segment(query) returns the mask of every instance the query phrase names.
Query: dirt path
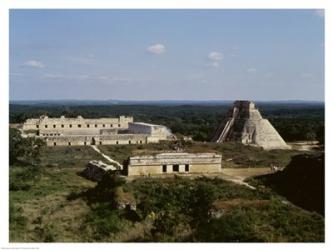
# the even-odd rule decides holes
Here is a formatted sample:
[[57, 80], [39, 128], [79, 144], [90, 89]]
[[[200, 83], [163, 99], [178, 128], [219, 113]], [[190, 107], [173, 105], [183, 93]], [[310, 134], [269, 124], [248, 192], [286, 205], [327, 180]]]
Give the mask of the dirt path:
[[91, 145], [92, 148], [103, 157], [110, 162], [117, 165], [118, 166], [122, 169], [123, 167], [120, 163], [114, 160], [108, 156], [104, 154], [99, 150], [97, 146], [93, 145]]
[[249, 177], [262, 175], [272, 173], [271, 169], [269, 168], [225, 168], [223, 169], [222, 170], [222, 174], [220, 177], [226, 180], [231, 181], [238, 184], [246, 186], [251, 189], [255, 189], [256, 188], [252, 186], [245, 182], [244, 180]]

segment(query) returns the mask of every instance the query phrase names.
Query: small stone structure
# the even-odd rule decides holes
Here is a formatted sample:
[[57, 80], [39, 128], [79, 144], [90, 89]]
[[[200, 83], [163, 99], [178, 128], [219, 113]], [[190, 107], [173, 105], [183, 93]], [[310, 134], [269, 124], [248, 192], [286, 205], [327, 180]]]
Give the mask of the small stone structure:
[[197, 154], [185, 153], [162, 153], [160, 154], [152, 155], [136, 156], [130, 157], [128, 162], [127, 169], [124, 167], [127, 172], [127, 176], [147, 176], [151, 175], [172, 174], [195, 174], [214, 173], [218, 173], [221, 171], [222, 155], [213, 153], [201, 153]]
[[81, 116], [74, 118], [67, 118], [63, 116], [59, 118], [50, 118], [46, 116], [42, 116], [37, 119], [27, 119], [23, 126], [22, 125], [23, 136], [36, 136], [45, 139], [47, 146], [74, 146], [124, 144], [136, 144], [157, 143], [161, 140], [171, 140], [175, 138], [167, 127], [160, 125], [136, 122], [133, 121], [133, 117], [120, 116], [119, 118], [110, 118], [86, 119]]
[[255, 104], [251, 101], [235, 101], [233, 107], [229, 111], [226, 119], [225, 120], [216, 131], [213, 137], [212, 141], [219, 143], [222, 143], [228, 141], [234, 141], [243, 143], [243, 144], [260, 146], [266, 150], [275, 149], [291, 149], [267, 119], [263, 119], [259, 111], [255, 106]]
[[86, 168], [82, 171], [80, 175], [90, 180], [95, 181], [101, 181], [104, 175], [107, 171], [113, 171], [122, 170], [119, 166], [111, 165], [107, 164], [102, 161], [94, 160], [93, 160], [89, 162]]

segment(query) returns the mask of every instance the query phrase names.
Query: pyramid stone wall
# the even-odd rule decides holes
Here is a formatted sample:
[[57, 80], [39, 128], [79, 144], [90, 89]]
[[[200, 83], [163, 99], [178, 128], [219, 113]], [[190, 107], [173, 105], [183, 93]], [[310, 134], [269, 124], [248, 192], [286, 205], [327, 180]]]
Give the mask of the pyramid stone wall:
[[290, 148], [268, 120], [263, 118], [253, 102], [249, 101], [235, 101], [233, 107], [229, 111], [226, 119], [219, 127], [216, 131], [213, 137], [213, 141], [218, 143], [222, 143], [228, 141], [234, 141], [249, 145], [254, 145], [262, 147], [267, 150], [274, 149], [290, 149]]

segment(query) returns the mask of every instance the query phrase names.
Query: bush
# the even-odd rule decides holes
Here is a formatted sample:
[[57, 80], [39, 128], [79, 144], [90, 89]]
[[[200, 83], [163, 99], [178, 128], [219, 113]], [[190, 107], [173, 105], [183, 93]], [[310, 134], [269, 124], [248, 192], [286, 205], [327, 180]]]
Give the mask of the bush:
[[25, 190], [29, 190], [33, 184], [34, 184], [40, 180], [41, 176], [40, 166], [34, 165], [28, 165], [24, 166], [19, 166], [21, 167], [15, 166], [11, 166], [9, 174], [10, 174], [9, 179], [9, 190], [12, 191]]
[[92, 189], [88, 190], [86, 193], [86, 197], [88, 201], [93, 203], [96, 202], [114, 202], [115, 194], [117, 187], [124, 185], [127, 182], [124, 178], [119, 176], [111, 171], [107, 171], [103, 176], [102, 180]]
[[231, 215], [224, 216], [219, 219], [212, 219], [209, 223], [205, 224], [201, 224], [197, 231], [196, 236], [198, 241], [213, 242], [258, 242], [262, 240], [255, 235], [254, 228], [255, 218], [253, 218], [251, 213], [248, 213], [240, 208], [235, 211], [233, 211]]
[[125, 220], [121, 218], [121, 212], [112, 209], [109, 204], [99, 204], [90, 211], [82, 225], [80, 228], [90, 235], [94, 240], [98, 241], [102, 241], [107, 239], [110, 235], [118, 232], [125, 229], [130, 223]]
[[20, 131], [16, 129], [10, 128], [9, 135], [9, 155], [10, 165], [12, 165], [17, 162], [22, 162], [27, 163], [30, 165], [34, 165], [39, 162], [40, 153], [41, 147], [45, 146], [45, 142], [43, 140], [34, 138], [34, 137], [23, 138], [21, 135]]

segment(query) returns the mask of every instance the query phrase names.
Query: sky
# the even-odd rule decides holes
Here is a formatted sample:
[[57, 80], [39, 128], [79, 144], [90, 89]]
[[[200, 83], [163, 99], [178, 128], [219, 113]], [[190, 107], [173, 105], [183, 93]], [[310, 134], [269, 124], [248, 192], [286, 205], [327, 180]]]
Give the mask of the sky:
[[240, 99], [261, 100], [324, 100], [324, 13], [320, 10], [173, 10], [26, 10], [10, 10], [10, 100], [59, 100], [63, 99], [92, 100], [230, 100]]

